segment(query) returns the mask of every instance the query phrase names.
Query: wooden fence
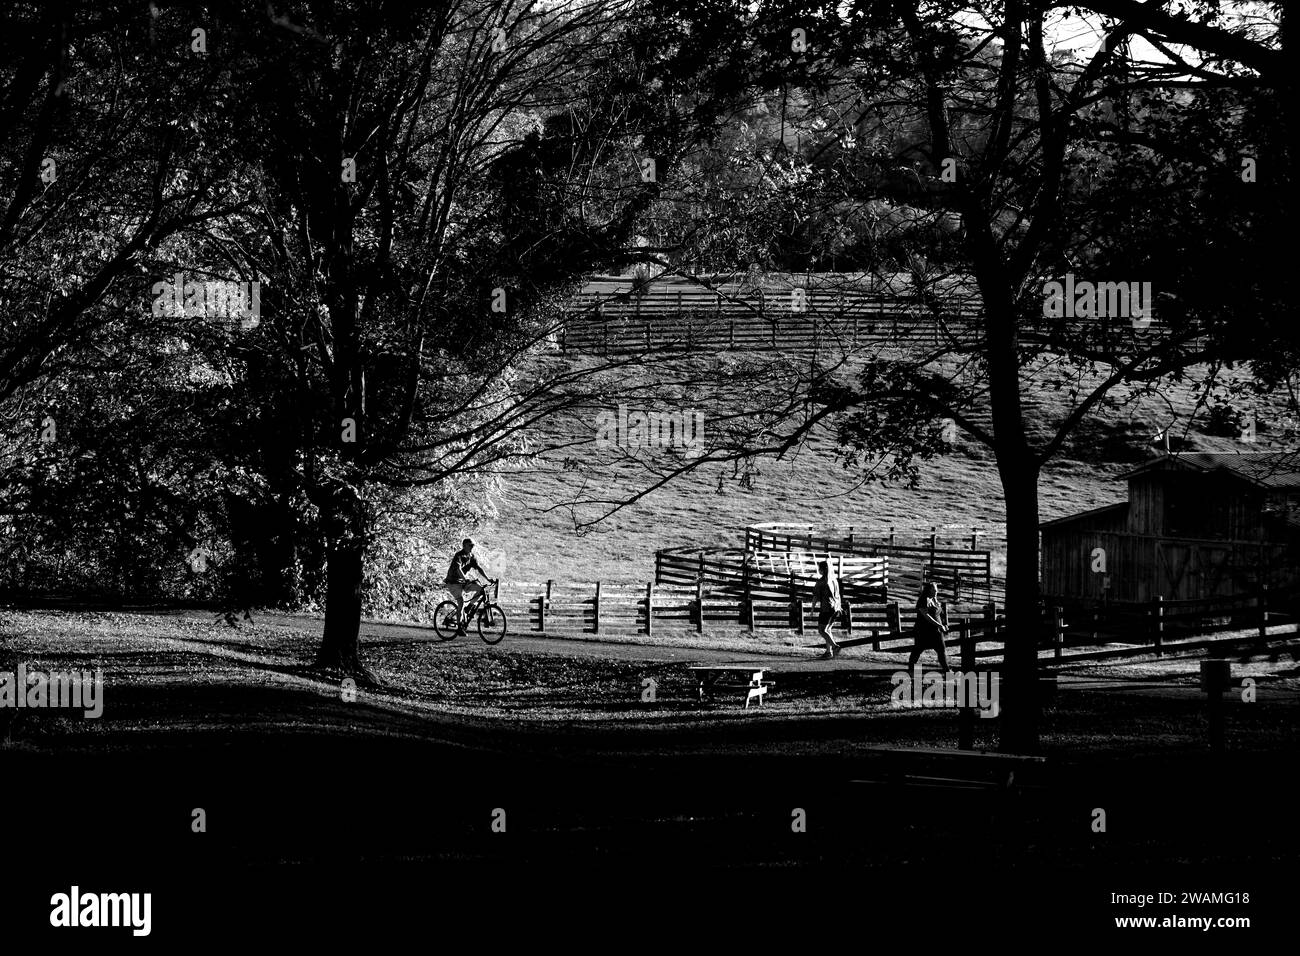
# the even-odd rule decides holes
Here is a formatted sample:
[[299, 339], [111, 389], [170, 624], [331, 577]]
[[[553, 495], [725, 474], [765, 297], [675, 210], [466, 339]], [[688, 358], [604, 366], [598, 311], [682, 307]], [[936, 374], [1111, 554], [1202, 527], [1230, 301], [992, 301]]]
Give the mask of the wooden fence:
[[[720, 627], [749, 631], [782, 630], [801, 635], [815, 635], [819, 607], [801, 595], [775, 589], [755, 589], [746, 599], [727, 588], [713, 590], [700, 583], [694, 585], [558, 584], [552, 580], [543, 584], [513, 583], [504, 597], [508, 611], [519, 612], [520, 594], [526, 604], [524, 632], [649, 638], [663, 629], [700, 633]], [[1080, 613], [1068, 618], [1060, 607], [1046, 607], [1038, 649], [1041, 666], [1095, 658], [1197, 652], [1211, 646], [1260, 647], [1290, 640], [1267, 635], [1267, 627], [1283, 623], [1286, 616], [1270, 609], [1267, 594], [1262, 604], [1226, 608], [1223, 602], [1155, 600], [1137, 613], [1126, 607], [1123, 617], [1109, 622], [1113, 632], [1095, 631], [1095, 622]], [[844, 601], [845, 615], [831, 627], [841, 647], [869, 646], [874, 650], [899, 653], [912, 646], [913, 606], [896, 603]], [[972, 613], [963, 613], [944, 602], [941, 613], [951, 628], [945, 640], [951, 662], [967, 641], [971, 659], [991, 664], [1003, 657], [1009, 624], [998, 605], [992, 602]], [[1112, 646], [1067, 656], [1065, 649], [1108, 644]], [[1248, 621], [1258, 635], [1242, 639], [1240, 629]], [[1235, 632], [1215, 637], [1216, 630]], [[1204, 641], [1188, 640], [1203, 635]]]
[[743, 549], [707, 549], [673, 548], [656, 551], [655, 580], [658, 584], [693, 585], [700, 581], [712, 590], [740, 595], [763, 589], [784, 589], [783, 593], [810, 596], [819, 574], [816, 563], [820, 560], [829, 560], [845, 597], [857, 601], [883, 601], [887, 599], [889, 584], [888, 558], [851, 555], [817, 555], [805, 551], [788, 552], [747, 551]]
[[[728, 294], [701, 287], [652, 290], [640, 295], [627, 291], [606, 295], [584, 291], [569, 299], [559, 333], [560, 350], [620, 354], [630, 352], [740, 349], [789, 351], [848, 350], [875, 345], [976, 348], [982, 337], [982, 309], [977, 298], [966, 296], [923, 297], [852, 289], [790, 289]], [[1101, 338], [1124, 336], [1124, 341], [1141, 342], [1166, 333], [1156, 321], [1144, 329], [1135, 329], [1127, 319], [1078, 319], [1068, 328], [1072, 339], [1084, 334]], [[1060, 320], [1043, 318], [1035, 331], [1046, 337], [1065, 329]]]
[[968, 300], [945, 302], [932, 309], [921, 301], [868, 293], [834, 293], [807, 291], [801, 304], [787, 295], [760, 294], [756, 299], [729, 298], [706, 290], [676, 290], [672, 293], [611, 299], [581, 294], [570, 301], [560, 340], [562, 350], [616, 354], [629, 351], [720, 349], [800, 351], [826, 349], [853, 349], [873, 344], [976, 345], [981, 334], [978, 306]]
[[759, 524], [745, 528], [746, 550], [799, 552], [882, 558], [888, 561], [890, 590], [914, 598], [925, 581], [935, 581], [941, 593], [955, 604], [975, 606], [1004, 601], [1005, 587], [1003, 582], [992, 575], [992, 550], [976, 548], [982, 533], [974, 531], [961, 535], [951, 533], [941, 536], [935, 527], [928, 536], [853, 529], [823, 529], [819, 532], [807, 525]]
[[[816, 633], [819, 606], [797, 587], [793, 595], [787, 586], [752, 587], [746, 596], [725, 585], [710, 587], [702, 583], [683, 585], [648, 583], [644, 585], [612, 585], [607, 583], [565, 584], [549, 581], [543, 584], [521, 583], [511, 584], [512, 598], [506, 608], [516, 608], [521, 591], [527, 607], [527, 630], [537, 633], [569, 633], [618, 636], [653, 636], [661, 627], [703, 633], [710, 627], [732, 627], [754, 633], [760, 629], [779, 629], [803, 635]], [[900, 650], [910, 645], [915, 615], [913, 605], [846, 598], [842, 601], [845, 613], [832, 627], [845, 647], [869, 643], [876, 650]], [[996, 645], [980, 650], [981, 655], [1001, 654], [1001, 635], [1005, 633], [1005, 619], [993, 604], [984, 607], [976, 625], [982, 641]], [[955, 627], [946, 643], [956, 647], [958, 637]], [[942, 608], [946, 619], [951, 609], [945, 603]]]
[[1167, 600], [1161, 595], [1147, 602], [1118, 605], [1095, 604], [1090, 607], [1052, 606], [1049, 612], [1053, 635], [1051, 642], [1059, 658], [1062, 647], [1117, 642], [1133, 644], [1160, 652], [1165, 641], [1229, 630], [1257, 629], [1260, 639], [1265, 638], [1268, 625], [1288, 622], [1292, 617], [1288, 602], [1285, 611], [1273, 605], [1282, 604], [1264, 587], [1254, 595], [1184, 600]]

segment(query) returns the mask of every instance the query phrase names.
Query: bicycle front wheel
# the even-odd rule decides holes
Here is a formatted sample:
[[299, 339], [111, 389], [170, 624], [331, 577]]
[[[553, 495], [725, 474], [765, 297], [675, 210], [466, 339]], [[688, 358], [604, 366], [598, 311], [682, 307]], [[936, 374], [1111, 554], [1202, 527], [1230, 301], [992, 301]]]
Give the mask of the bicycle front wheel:
[[459, 625], [459, 619], [455, 602], [450, 600], [445, 600], [436, 607], [434, 618], [434, 629], [440, 639], [444, 641], [452, 640], [456, 636]]
[[505, 636], [507, 629], [507, 620], [505, 612], [497, 605], [489, 603], [484, 606], [478, 617], [478, 629], [480, 636], [485, 643], [492, 645], [499, 643]]

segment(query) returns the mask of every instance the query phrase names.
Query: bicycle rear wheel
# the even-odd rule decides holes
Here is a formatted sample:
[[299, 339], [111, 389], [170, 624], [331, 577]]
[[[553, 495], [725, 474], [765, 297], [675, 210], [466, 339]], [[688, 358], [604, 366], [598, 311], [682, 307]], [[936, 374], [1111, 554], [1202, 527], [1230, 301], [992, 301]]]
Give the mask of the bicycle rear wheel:
[[457, 609], [455, 602], [450, 600], [445, 600], [436, 607], [434, 618], [434, 629], [440, 639], [444, 641], [452, 640], [456, 636], [459, 625]]
[[490, 645], [499, 643], [505, 636], [507, 629], [507, 620], [505, 612], [498, 606], [492, 603], [486, 603], [478, 616], [478, 629], [480, 636], [484, 642]]

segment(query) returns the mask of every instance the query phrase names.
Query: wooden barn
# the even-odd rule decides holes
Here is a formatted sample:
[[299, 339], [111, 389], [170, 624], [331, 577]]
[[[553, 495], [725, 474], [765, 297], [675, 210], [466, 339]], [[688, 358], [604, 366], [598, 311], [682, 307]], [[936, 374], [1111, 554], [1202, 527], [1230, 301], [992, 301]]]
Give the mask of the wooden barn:
[[1041, 575], [1043, 596], [1064, 602], [1146, 603], [1158, 596], [1170, 601], [1257, 595], [1263, 583], [1274, 593], [1291, 591], [1300, 577], [1300, 457], [1294, 453], [1190, 453], [1161, 455], [1126, 473], [1129, 500], [1041, 523]]

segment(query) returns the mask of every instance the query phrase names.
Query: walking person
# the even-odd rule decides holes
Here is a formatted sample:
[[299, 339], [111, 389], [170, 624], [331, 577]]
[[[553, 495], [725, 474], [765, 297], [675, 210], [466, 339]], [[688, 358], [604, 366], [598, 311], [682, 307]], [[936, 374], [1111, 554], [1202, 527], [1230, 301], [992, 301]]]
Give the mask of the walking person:
[[950, 628], [942, 622], [937, 585], [933, 582], [925, 582], [917, 601], [915, 621], [913, 632], [913, 645], [908, 664], [909, 671], [915, 667], [922, 653], [928, 649], [933, 649], [937, 654], [941, 669], [946, 672], [948, 668], [944, 642], [944, 636]]
[[830, 628], [841, 607], [840, 591], [837, 579], [832, 575], [827, 561], [822, 561], [817, 563], [820, 576], [813, 590], [814, 600], [818, 601], [819, 612], [817, 629], [828, 647], [820, 659], [828, 660], [834, 657], [841, 649], [830, 634]]

